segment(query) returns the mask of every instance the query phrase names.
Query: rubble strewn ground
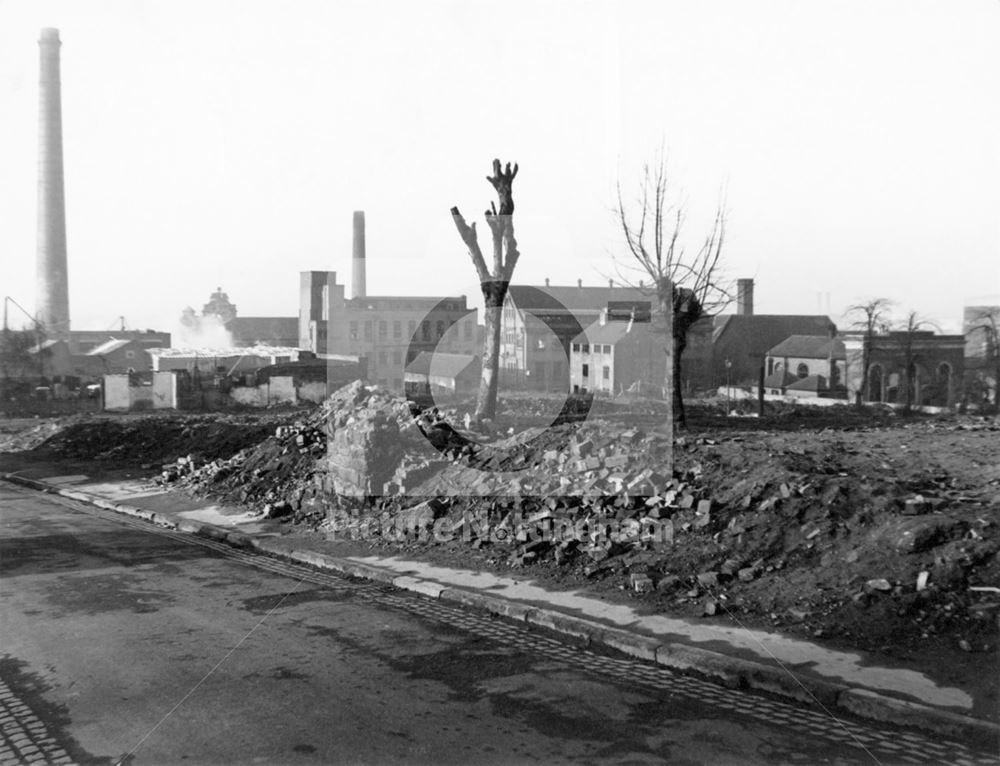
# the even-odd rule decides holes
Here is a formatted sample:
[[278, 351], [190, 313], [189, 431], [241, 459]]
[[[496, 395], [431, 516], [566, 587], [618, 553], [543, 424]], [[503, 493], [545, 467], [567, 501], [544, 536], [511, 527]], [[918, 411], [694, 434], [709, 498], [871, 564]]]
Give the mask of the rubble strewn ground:
[[[714, 405], [691, 406], [691, 428], [677, 437], [672, 476], [664, 471], [667, 437], [658, 431], [663, 405], [597, 403], [589, 421], [545, 428], [554, 406], [544, 398], [519, 397], [507, 402], [488, 439], [462, 432], [462, 408], [415, 422], [405, 401], [353, 384], [316, 409], [264, 415], [182, 416], [76, 420], [38, 447], [36, 454], [155, 466], [161, 482], [286, 518], [293, 533], [354, 538], [372, 550], [420, 557], [451, 566], [522, 572], [553, 586], [592, 589], [655, 611], [774, 627], [832, 644], [875, 651], [903, 660], [953, 662], [995, 667], [1000, 623], [1000, 426], [995, 419], [954, 416], [897, 416], [886, 411], [772, 406], [763, 418], [728, 417]], [[551, 535], [568, 520], [587, 533], [574, 540]], [[610, 521], [630, 537], [612, 542], [597, 534]]]

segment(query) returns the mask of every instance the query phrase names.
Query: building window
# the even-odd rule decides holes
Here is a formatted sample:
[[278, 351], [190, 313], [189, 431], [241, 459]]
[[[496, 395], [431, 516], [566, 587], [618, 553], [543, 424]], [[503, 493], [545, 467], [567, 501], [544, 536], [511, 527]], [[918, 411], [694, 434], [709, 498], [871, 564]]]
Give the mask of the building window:
[[583, 364], [582, 367], [582, 377], [586, 378], [589, 377], [589, 365], [587, 364]]
[[582, 353], [586, 354], [589, 353], [589, 344], [583, 344], [582, 343], [581, 348]]
[[801, 379], [808, 377], [809, 373], [809, 367], [804, 363], [800, 363], [797, 367], [797, 377]]
[[436, 336], [439, 340], [444, 337], [445, 333], [445, 325], [443, 321], [436, 321]]
[[364, 339], [367, 341], [371, 341], [373, 336], [373, 329], [371, 320], [366, 320], [364, 324]]
[[388, 325], [386, 321], [380, 320], [378, 323], [378, 329], [379, 339], [386, 339], [388, 336]]
[[402, 332], [402, 322], [397, 320], [393, 322], [393, 338], [397, 339], [401, 338]]
[[610, 379], [610, 368], [608, 365], [604, 365], [602, 369], [602, 378], [606, 381]]
[[552, 375], [554, 380], [558, 381], [562, 377], [563, 373], [563, 368], [561, 362], [553, 362], [553, 366]]
[[581, 347], [579, 343], [573, 343], [572, 346], [572, 351], [577, 352], [579, 352]]
[[422, 339], [425, 341], [430, 341], [430, 333], [431, 329], [430, 326], [430, 322], [426, 320], [422, 322]]
[[378, 363], [380, 367], [384, 367], [387, 362], [387, 353], [384, 351], [378, 351]]
[[603, 347], [603, 352], [606, 354], [610, 354], [612, 350], [612, 349], [611, 345], [605, 344]]
[[351, 321], [349, 324], [349, 340], [358, 340], [358, 321]]

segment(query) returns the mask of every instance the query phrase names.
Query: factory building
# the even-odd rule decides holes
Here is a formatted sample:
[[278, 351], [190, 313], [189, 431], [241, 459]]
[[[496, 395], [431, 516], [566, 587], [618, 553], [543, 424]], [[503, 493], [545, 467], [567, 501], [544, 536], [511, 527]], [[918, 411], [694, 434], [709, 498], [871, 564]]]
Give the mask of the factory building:
[[366, 292], [365, 263], [365, 225], [363, 211], [354, 213], [352, 272], [352, 298], [345, 297], [345, 285], [338, 283], [336, 271], [307, 271], [300, 274], [299, 346], [321, 355], [355, 356], [366, 361], [369, 381], [399, 392], [404, 391], [404, 373], [407, 365], [422, 352], [481, 355], [482, 333], [478, 323], [478, 310], [468, 307], [466, 296], [369, 296]]

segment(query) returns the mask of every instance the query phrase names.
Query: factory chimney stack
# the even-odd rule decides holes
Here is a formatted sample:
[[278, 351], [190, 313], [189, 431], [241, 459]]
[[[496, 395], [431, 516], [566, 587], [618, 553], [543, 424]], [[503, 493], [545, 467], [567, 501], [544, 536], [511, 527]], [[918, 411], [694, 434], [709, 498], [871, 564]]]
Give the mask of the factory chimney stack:
[[355, 211], [353, 215], [353, 246], [352, 269], [352, 298], [366, 298], [366, 270], [365, 215], [363, 211]]

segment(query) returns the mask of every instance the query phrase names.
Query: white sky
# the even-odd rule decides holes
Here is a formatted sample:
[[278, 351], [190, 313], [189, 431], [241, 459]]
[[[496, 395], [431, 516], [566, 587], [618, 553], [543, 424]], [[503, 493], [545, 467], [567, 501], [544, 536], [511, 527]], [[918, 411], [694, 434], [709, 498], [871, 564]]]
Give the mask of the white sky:
[[241, 0], [0, 0], [0, 292], [33, 309], [36, 197], [38, 31], [44, 25], [60, 28], [72, 327], [105, 329], [123, 314], [131, 327], [171, 328], [184, 305], [200, 306], [222, 285], [243, 315], [297, 315], [298, 270], [334, 269], [349, 286], [352, 210], [366, 210], [369, 294], [479, 294], [473, 271], [447, 211], [454, 204], [478, 220], [494, 193], [485, 179], [493, 156], [521, 163], [515, 187], [517, 233], [523, 254], [514, 281], [601, 284], [613, 270], [611, 255], [623, 253], [612, 210], [616, 179], [631, 188], [642, 164], [666, 146], [678, 189], [688, 201], [691, 243], [704, 235], [721, 186], [728, 185], [727, 275], [755, 277], [758, 313], [814, 313], [821, 307], [835, 317], [859, 297], [886, 296], [956, 330], [963, 304], [1000, 300], [1000, 1], [773, 2], [377, 2]]

